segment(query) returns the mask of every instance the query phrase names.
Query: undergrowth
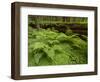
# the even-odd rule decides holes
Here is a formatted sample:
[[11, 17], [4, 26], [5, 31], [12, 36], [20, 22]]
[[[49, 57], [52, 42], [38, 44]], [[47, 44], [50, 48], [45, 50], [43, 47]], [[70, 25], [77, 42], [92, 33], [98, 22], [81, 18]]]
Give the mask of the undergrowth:
[[67, 33], [59, 32], [58, 31], [53, 29], [53, 30], [49, 28], [47, 29], [40, 28], [36, 29], [34, 29], [31, 27], [29, 27], [28, 30], [28, 66], [37, 66], [54, 65], [59, 65], [76, 64], [86, 64], [87, 62], [87, 37], [83, 35], [81, 37], [85, 38], [84, 39], [80, 38], [78, 34], [74, 34], [70, 29], [65, 32]]

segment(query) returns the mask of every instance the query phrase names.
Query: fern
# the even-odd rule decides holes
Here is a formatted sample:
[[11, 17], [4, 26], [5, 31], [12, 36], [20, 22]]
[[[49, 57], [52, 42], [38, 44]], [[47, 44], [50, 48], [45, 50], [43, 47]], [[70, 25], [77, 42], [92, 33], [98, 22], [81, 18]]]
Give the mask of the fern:
[[43, 28], [34, 29], [31, 27], [29, 27], [28, 32], [29, 30], [28, 35], [28, 66], [35, 66], [52, 65], [58, 65], [75, 64], [86, 64], [87, 62], [87, 43], [86, 36], [81, 36], [86, 40], [81, 39], [78, 35], [79, 34], [75, 34], [70, 30], [69, 29], [69, 33], [66, 34], [66, 33], [59, 32], [53, 29], [41, 29]]

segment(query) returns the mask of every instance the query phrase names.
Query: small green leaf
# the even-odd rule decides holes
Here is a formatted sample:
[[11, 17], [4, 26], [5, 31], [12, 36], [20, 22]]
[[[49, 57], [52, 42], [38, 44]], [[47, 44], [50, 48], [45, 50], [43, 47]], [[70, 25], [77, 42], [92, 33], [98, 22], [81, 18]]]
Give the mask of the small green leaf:
[[34, 56], [35, 63], [38, 64], [40, 59], [43, 55], [43, 53], [36, 53]]

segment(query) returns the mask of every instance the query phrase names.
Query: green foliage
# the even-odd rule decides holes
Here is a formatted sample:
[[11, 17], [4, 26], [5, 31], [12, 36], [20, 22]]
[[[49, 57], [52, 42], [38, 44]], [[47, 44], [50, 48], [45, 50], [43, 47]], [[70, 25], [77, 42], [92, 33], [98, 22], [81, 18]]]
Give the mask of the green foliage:
[[[72, 33], [71, 29], [70, 31], [69, 29], [69, 33], [66, 34], [66, 33], [59, 32], [53, 29], [52, 30], [50, 29], [41, 29], [43, 28], [34, 29], [31, 27], [29, 27], [28, 30], [28, 66], [35, 66], [52, 65], [58, 65], [75, 64], [86, 64], [87, 62], [87, 40], [84, 40], [80, 38], [77, 34]], [[86, 36], [84, 36], [82, 37], [86, 39]]]

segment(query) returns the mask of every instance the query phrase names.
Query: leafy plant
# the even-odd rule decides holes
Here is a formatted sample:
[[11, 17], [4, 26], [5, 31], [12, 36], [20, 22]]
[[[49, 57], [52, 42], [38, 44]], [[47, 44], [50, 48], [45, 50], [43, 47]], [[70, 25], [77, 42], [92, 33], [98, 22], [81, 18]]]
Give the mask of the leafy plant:
[[87, 40], [86, 36], [84, 36], [82, 37], [86, 39], [85, 40], [81, 39], [78, 35], [79, 34], [74, 34], [70, 29], [69, 31], [70, 33], [67, 32], [67, 34], [65, 33], [59, 32], [55, 30], [52, 29], [52, 31], [49, 27], [49, 29], [41, 29], [43, 28], [34, 29], [31, 27], [29, 27], [28, 30], [28, 66], [34, 66], [51, 65], [58, 65], [75, 64], [86, 64], [87, 62]]

